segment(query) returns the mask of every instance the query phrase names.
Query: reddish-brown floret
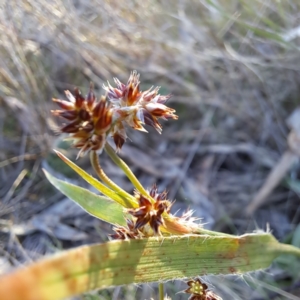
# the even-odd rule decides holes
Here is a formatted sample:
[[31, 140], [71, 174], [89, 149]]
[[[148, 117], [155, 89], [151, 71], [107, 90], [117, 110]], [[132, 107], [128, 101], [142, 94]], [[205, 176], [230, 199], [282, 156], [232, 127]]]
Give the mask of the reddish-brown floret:
[[160, 134], [162, 130], [162, 127], [158, 121], [158, 118], [166, 119], [178, 119], [177, 115], [174, 114], [175, 110], [164, 105], [171, 96], [169, 95], [162, 95], [158, 94], [159, 90], [159, 87], [154, 88], [144, 91], [140, 91], [139, 73], [133, 71], [130, 76], [127, 84], [121, 83], [118, 79], [114, 79], [116, 85], [116, 89], [109, 84], [103, 88], [107, 91], [108, 98], [115, 108], [119, 107], [118, 111], [119, 115], [128, 125], [137, 130], [146, 131], [141, 124], [146, 124], [156, 129]]
[[189, 288], [183, 291], [186, 293], [188, 293], [192, 295], [187, 299], [190, 300], [223, 300], [220, 297], [211, 291], [209, 291], [207, 285], [201, 282], [200, 279], [195, 279], [197, 280], [191, 280], [187, 282]]
[[[149, 199], [142, 195], [138, 192], [136, 192], [136, 197], [139, 204], [139, 208], [133, 209], [128, 210], [129, 213], [136, 218], [135, 227], [137, 229], [141, 228], [147, 224], [149, 224], [155, 234], [160, 234], [159, 226], [164, 225], [164, 221], [162, 215], [165, 212], [169, 213], [172, 203], [166, 199], [167, 194], [166, 192], [158, 193], [155, 184], [149, 192]], [[150, 197], [156, 201], [153, 203], [151, 202]]]
[[61, 129], [62, 132], [70, 134], [70, 139], [72, 139], [74, 147], [80, 149], [78, 156], [88, 151], [92, 150], [101, 152], [106, 142], [107, 134], [112, 125], [112, 111], [110, 106], [105, 97], [101, 97], [100, 101], [97, 102], [93, 91], [93, 87], [91, 84], [88, 95], [84, 98], [76, 87], [74, 91], [74, 96], [68, 91], [64, 92], [69, 101], [54, 99], [52, 100], [56, 103], [63, 109], [52, 111], [54, 115], [59, 116], [71, 122], [63, 125]]
[[127, 227], [121, 226], [117, 226], [112, 229], [116, 232], [110, 236], [114, 239], [120, 239], [124, 240], [131, 239], [136, 239], [141, 238], [144, 236], [142, 232], [136, 229], [135, 226], [134, 222], [131, 220], [127, 219], [126, 221], [127, 223]]

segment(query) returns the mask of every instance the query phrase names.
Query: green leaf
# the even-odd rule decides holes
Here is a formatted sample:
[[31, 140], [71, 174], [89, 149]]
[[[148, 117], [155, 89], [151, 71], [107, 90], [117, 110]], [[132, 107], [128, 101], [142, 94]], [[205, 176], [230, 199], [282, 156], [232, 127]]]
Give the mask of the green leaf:
[[175, 236], [166, 238], [158, 237], [145, 239], [114, 241], [105, 243], [79, 247], [48, 258], [0, 278], [0, 300], [12, 299], [17, 300], [58, 300], [95, 289], [134, 283], [142, 283], [187, 278], [209, 274], [239, 274], [268, 267], [276, 257], [282, 254], [293, 254], [300, 257], [300, 250], [290, 245], [280, 244], [270, 233], [255, 233], [236, 237], [230, 237], [198, 235]]
[[70, 167], [86, 181], [95, 188], [106, 196], [117, 202], [126, 208], [137, 207], [137, 201], [134, 196], [127, 198], [123, 197], [116, 192], [112, 190], [99, 181], [68, 159], [68, 158], [58, 151], [54, 150], [59, 157]]
[[52, 184], [61, 192], [83, 208], [87, 212], [92, 215], [102, 220], [112, 224], [127, 225], [124, 217], [124, 209], [121, 205], [116, 202], [111, 200], [108, 198], [103, 196], [97, 195], [85, 189], [58, 179], [53, 176], [48, 172], [44, 170], [45, 175], [50, 182]]

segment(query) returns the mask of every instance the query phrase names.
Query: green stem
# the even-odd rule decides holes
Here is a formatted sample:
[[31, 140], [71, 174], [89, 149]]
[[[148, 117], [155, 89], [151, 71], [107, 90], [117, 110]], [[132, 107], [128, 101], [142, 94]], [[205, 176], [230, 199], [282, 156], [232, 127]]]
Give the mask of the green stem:
[[121, 188], [116, 184], [106, 175], [104, 171], [101, 167], [100, 165], [98, 156], [96, 152], [95, 151], [91, 151], [90, 154], [90, 160], [93, 168], [98, 176], [104, 183], [118, 194], [126, 199], [130, 200], [128, 208], [131, 208], [136, 207], [131, 204], [132, 201], [136, 202], [136, 199], [131, 195]]
[[[149, 194], [139, 181], [125, 162], [117, 155], [112, 147], [107, 143], [105, 145], [105, 150], [110, 157], [118, 167], [120, 167], [131, 182], [134, 186], [141, 194], [149, 199]], [[153, 198], [152, 201], [154, 201]]]
[[159, 283], [159, 300], [164, 300], [164, 284], [163, 283]]
[[294, 255], [298, 257], [300, 257], [300, 249], [292, 245], [286, 244], [284, 244], [280, 243], [278, 248], [279, 248], [278, 250], [279, 254], [285, 254], [285, 255], [287, 254]]
[[[133, 173], [125, 162], [117, 155], [112, 147], [107, 143], [106, 142], [105, 149], [107, 153], [117, 166], [119, 166], [123, 171], [135, 187], [141, 194], [145, 196], [149, 199], [149, 195], [148, 193], [141, 184]], [[204, 228], [198, 228], [200, 229], [196, 229], [195, 234], [204, 234], [212, 236], [231, 236], [232, 238], [232, 235], [221, 233], [203, 229]], [[166, 217], [166, 215], [164, 212], [164, 217]]]
[[[129, 200], [122, 197], [114, 191], [112, 190], [101, 182], [97, 180], [82, 169], [71, 161], [61, 153], [58, 151], [54, 150], [59, 157], [70, 167], [85, 180], [104, 195], [110, 198], [118, 203], [124, 207], [131, 207], [136, 203], [136, 199], [133, 197]], [[131, 202], [131, 204], [129, 203], [127, 202]]]

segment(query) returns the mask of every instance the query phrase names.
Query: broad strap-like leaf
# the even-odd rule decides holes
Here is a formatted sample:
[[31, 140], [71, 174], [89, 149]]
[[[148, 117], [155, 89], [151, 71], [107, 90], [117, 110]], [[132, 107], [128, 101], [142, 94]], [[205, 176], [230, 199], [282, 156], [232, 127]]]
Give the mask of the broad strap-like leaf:
[[69, 183], [58, 179], [53, 176], [48, 172], [45, 169], [44, 172], [48, 180], [60, 191], [69, 198], [79, 205], [86, 211], [90, 214], [100, 219], [112, 224], [123, 225], [127, 225], [124, 217], [124, 209], [121, 205], [116, 202], [111, 200], [104, 196], [97, 195], [93, 193], [88, 190]]
[[57, 300], [95, 289], [127, 284], [169, 280], [199, 276], [209, 274], [239, 274], [255, 270], [267, 268], [275, 258], [281, 254], [294, 254], [300, 257], [300, 250], [292, 246], [281, 244], [269, 233], [246, 234], [239, 237], [197, 235], [177, 236], [165, 238], [155, 238], [131, 240], [112, 241], [106, 243], [80, 247], [76, 249], [65, 251], [8, 275], [0, 277], [0, 300]]

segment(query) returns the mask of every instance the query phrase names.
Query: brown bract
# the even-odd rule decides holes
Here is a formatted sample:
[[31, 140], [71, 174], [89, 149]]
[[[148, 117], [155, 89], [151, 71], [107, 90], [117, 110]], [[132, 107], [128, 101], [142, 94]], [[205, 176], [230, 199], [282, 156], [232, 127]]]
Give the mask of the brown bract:
[[[161, 193], [158, 193], [155, 184], [149, 192], [149, 198], [147, 198], [136, 191], [135, 194], [139, 204], [139, 208], [133, 209], [129, 209], [128, 212], [129, 213], [136, 218], [135, 229], [143, 228], [148, 223], [155, 234], [160, 234], [159, 226], [164, 225], [164, 221], [161, 215], [165, 212], [170, 214], [170, 210], [172, 203], [166, 199], [167, 195], [165, 191]], [[150, 198], [155, 199], [154, 203], [151, 202]]]
[[200, 279], [195, 279], [197, 280], [191, 280], [187, 282], [189, 288], [183, 291], [186, 293], [192, 294], [191, 295], [188, 300], [222, 300], [222, 298], [218, 296], [214, 293], [212, 291], [206, 290], [208, 289], [207, 285], [201, 282]]

